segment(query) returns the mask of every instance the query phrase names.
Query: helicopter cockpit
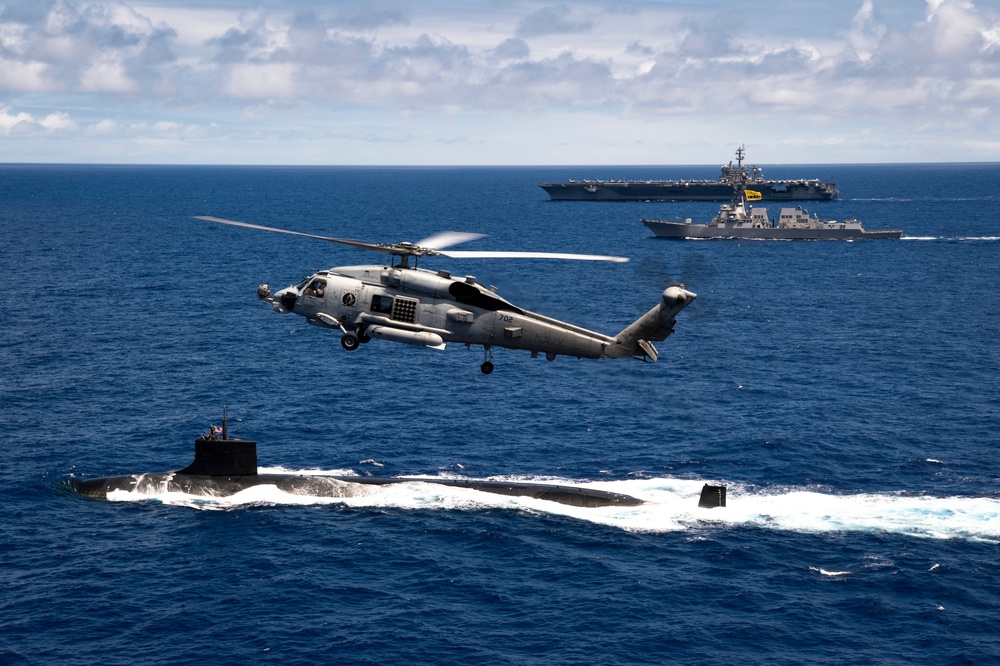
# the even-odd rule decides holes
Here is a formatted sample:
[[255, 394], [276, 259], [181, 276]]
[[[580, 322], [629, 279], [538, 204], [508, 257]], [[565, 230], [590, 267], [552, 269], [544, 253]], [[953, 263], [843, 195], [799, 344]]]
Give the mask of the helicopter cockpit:
[[[326, 294], [328, 285], [326, 279], [318, 275], [309, 275], [296, 285], [280, 290], [271, 301], [273, 307], [278, 308], [279, 301], [281, 309], [277, 311], [292, 311], [299, 302], [300, 297], [304, 297], [307, 301], [314, 299], [324, 299]], [[269, 291], [263, 285], [258, 291], [258, 297], [269, 298]], [[261, 289], [266, 289], [262, 293]]]
[[303, 295], [307, 297], [319, 298], [323, 298], [325, 295], [327, 283], [324, 278], [315, 277], [311, 278], [308, 278], [301, 283], [298, 288], [301, 290]]

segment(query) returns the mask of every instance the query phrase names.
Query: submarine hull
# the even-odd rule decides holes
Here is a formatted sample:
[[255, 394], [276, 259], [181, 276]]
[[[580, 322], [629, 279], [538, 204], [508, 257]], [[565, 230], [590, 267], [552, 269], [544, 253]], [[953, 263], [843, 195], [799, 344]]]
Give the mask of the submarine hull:
[[[214, 432], [195, 440], [195, 457], [191, 464], [179, 471], [134, 474], [86, 479], [70, 478], [66, 480], [71, 488], [82, 495], [105, 500], [111, 492], [122, 491], [154, 496], [172, 492], [205, 497], [227, 497], [256, 486], [272, 486], [285, 493], [314, 497], [352, 497], [370, 494], [372, 486], [408, 483], [430, 484], [464, 488], [501, 495], [533, 498], [579, 507], [633, 506], [644, 504], [643, 500], [624, 494], [574, 486], [512, 481], [492, 481], [468, 479], [445, 479], [418, 477], [388, 477], [274, 474], [258, 472], [256, 441], [228, 437], [228, 424], [224, 413], [220, 438]], [[725, 506], [724, 488], [720, 500], [707, 500], [703, 492], [701, 507]]]
[[70, 484], [76, 492], [93, 498], [106, 499], [114, 490], [153, 495], [174, 492], [211, 497], [230, 496], [255, 486], [268, 485], [290, 494], [319, 497], [353, 497], [371, 493], [368, 487], [405, 483], [423, 483], [463, 488], [503, 495], [541, 499], [579, 507], [632, 506], [643, 504], [642, 500], [623, 494], [580, 487], [524, 482], [507, 482], [453, 479], [437, 479], [394, 477], [326, 476], [282, 474], [219, 475], [188, 474], [180, 472], [160, 472], [85, 479], [69, 479]]

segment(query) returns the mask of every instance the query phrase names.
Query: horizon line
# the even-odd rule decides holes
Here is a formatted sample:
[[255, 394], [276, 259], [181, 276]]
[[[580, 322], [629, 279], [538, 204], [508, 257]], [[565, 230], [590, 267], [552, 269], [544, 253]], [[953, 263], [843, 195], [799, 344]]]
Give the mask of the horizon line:
[[[492, 164], [421, 164], [417, 163], [381, 164], [291, 163], [278, 162], [272, 163], [224, 163], [174, 162], [38, 162], [11, 161], [0, 163], [0, 167], [41, 166], [91, 166], [98, 167], [107, 166], [124, 167], [128, 166], [141, 167], [204, 167], [273, 168], [277, 167], [300, 168], [508, 168], [632, 168], [693, 167], [719, 167], [718, 163], [607, 163], [523, 164], [504, 163]], [[801, 166], [805, 167], [826, 166], [971, 165], [1000, 165], [1000, 161], [954, 161], [844, 162], [760, 163], [751, 163], [752, 166]]]

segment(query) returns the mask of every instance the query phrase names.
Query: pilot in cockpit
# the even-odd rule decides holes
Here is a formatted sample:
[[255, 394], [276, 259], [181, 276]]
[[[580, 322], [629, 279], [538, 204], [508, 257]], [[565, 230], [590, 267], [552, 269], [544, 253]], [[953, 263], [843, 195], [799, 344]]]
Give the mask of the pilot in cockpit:
[[321, 279], [314, 279], [304, 291], [304, 295], [319, 298], [323, 298], [325, 291], [325, 281]]

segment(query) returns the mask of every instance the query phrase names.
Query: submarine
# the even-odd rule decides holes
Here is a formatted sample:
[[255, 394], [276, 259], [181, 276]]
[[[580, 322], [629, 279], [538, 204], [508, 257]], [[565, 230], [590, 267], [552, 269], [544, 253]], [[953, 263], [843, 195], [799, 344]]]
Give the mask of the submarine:
[[[195, 459], [186, 467], [177, 471], [144, 473], [92, 478], [71, 478], [67, 480], [71, 488], [81, 495], [106, 500], [110, 492], [119, 491], [153, 494], [177, 492], [208, 497], [226, 497], [255, 486], [269, 485], [289, 494], [320, 497], [352, 497], [366, 493], [365, 486], [378, 486], [406, 483], [422, 483], [465, 488], [502, 495], [534, 498], [579, 507], [633, 506], [644, 504], [643, 500], [624, 494], [582, 487], [515, 481], [492, 481], [468, 479], [435, 479], [419, 477], [382, 477], [339, 475], [306, 475], [258, 472], [256, 441], [229, 437], [227, 417], [224, 410], [221, 428], [211, 427], [208, 433], [195, 439]], [[699, 508], [725, 507], [725, 487], [705, 484], [701, 494]]]

